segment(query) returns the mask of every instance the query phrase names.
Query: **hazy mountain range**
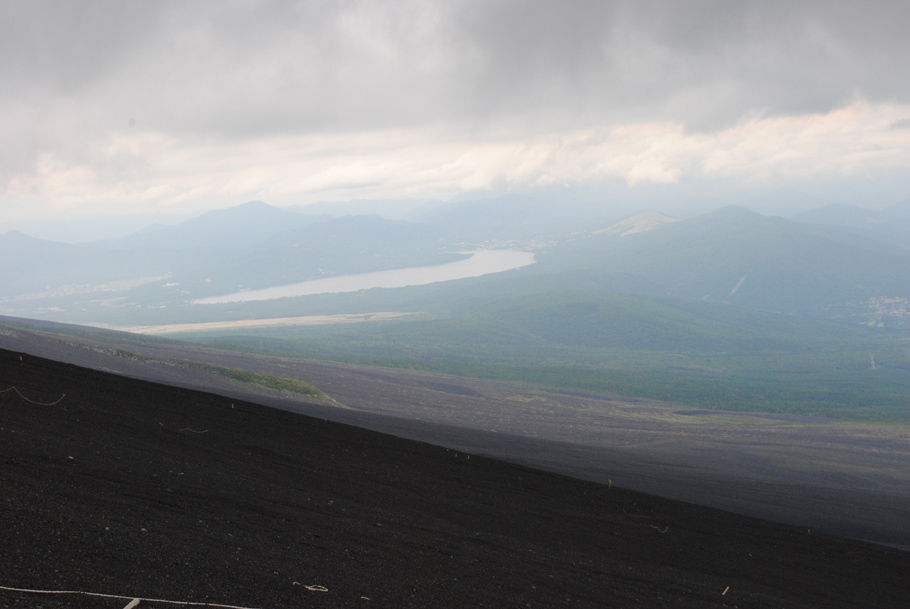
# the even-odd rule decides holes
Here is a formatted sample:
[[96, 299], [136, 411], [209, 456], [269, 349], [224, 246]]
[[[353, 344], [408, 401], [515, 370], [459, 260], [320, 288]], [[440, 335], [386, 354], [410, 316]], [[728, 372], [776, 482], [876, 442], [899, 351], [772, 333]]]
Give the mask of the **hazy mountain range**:
[[418, 221], [363, 215], [336, 217], [274, 207], [258, 201], [209, 213], [176, 225], [154, 225], [124, 238], [77, 245], [38, 240], [13, 231], [0, 236], [0, 313], [65, 320], [103, 322], [115, 310], [119, 320], [142, 324], [149, 312], [167, 307], [174, 317], [197, 317], [187, 303], [195, 298], [353, 273], [435, 264], [465, 257], [467, 250], [492, 247], [535, 250], [539, 262], [524, 273], [539, 277], [531, 282], [539, 289], [601, 289], [735, 305], [753, 309], [878, 325], [905, 326], [910, 314], [910, 250], [898, 237], [910, 233], [910, 201], [879, 212], [840, 207], [823, 208], [789, 220], [730, 207], [682, 220], [651, 211], [617, 221], [587, 217], [584, 230], [578, 218], [562, 220], [554, 207], [475, 201], [417, 210]]
[[831, 205], [801, 213], [794, 217], [795, 220], [806, 223], [845, 228], [852, 232], [886, 240], [893, 244], [903, 248], [910, 248], [910, 199], [881, 210], [870, 210], [858, 207], [845, 205]]
[[572, 271], [581, 279], [621, 277], [643, 282], [640, 291], [665, 296], [732, 304], [763, 310], [866, 322], [872, 321], [877, 303], [884, 299], [910, 299], [910, 251], [863, 234], [851, 234], [817, 225], [808, 225], [774, 217], [763, 216], [740, 208], [728, 207], [676, 223], [665, 223], [652, 230], [617, 237], [608, 233], [592, 235], [556, 246], [541, 254], [541, 265]]

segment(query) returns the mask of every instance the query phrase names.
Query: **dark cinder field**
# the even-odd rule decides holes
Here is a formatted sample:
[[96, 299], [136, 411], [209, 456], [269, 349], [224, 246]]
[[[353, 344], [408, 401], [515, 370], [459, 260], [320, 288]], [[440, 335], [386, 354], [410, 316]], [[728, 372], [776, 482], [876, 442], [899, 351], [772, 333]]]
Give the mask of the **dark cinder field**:
[[[51, 323], [41, 331], [7, 326], [0, 335], [0, 346], [168, 384], [209, 391], [533, 467], [839, 535], [910, 549], [910, 431], [907, 426], [836, 421], [810, 416], [696, 410], [658, 401], [623, 399], [512, 382], [473, 379], [418, 371], [353, 365], [231, 352], [123, 334], [92, 333], [89, 337], [63, 333]], [[235, 381], [188, 362], [309, 381], [329, 397], [316, 403], [312, 396], [293, 395]]]
[[[222, 396], [141, 381], [51, 361], [15, 351], [1, 351], [0, 388], [17, 387], [0, 395], [0, 481], [2, 485], [0, 586], [122, 594], [120, 599], [0, 591], [0, 604], [6, 607], [120, 609], [130, 597], [221, 603], [269, 609], [300, 607], [905, 607], [910, 599], [909, 553], [584, 481]], [[486, 442], [490, 435], [426, 422], [422, 428], [457, 443]], [[139, 606], [169, 606], [144, 600]]]

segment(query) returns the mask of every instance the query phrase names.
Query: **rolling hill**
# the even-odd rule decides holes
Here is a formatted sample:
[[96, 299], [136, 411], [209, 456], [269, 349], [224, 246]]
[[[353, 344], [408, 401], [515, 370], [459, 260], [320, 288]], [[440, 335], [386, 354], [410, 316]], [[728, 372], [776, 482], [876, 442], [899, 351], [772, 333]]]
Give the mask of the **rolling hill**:
[[910, 299], [910, 252], [867, 237], [846, 235], [842, 232], [757, 214], [741, 208], [729, 207], [653, 230], [621, 237], [607, 234], [595, 235], [565, 243], [540, 255], [540, 269], [573, 273], [581, 281], [617, 281], [630, 277], [651, 293], [679, 298], [731, 304], [763, 310], [868, 323], [874, 319], [873, 299], [884, 298]]
[[873, 210], [847, 205], [832, 205], [811, 210], [794, 216], [794, 220], [810, 224], [839, 227], [855, 234], [860, 234], [886, 240], [897, 247], [910, 248], [910, 199], [879, 210]]
[[67, 320], [84, 320], [84, 316], [132, 315], [135, 319], [151, 310], [184, 306], [194, 298], [336, 275], [446, 262], [465, 257], [449, 248], [437, 228], [398, 220], [387, 220], [376, 216], [316, 217], [276, 208], [258, 201], [211, 213], [171, 226], [156, 225], [119, 240], [73, 245], [35, 239], [14, 231], [0, 236], [0, 295], [7, 299], [0, 303], [0, 312]]
[[300, 212], [294, 212], [272, 206], [260, 201], [252, 201], [233, 207], [207, 212], [195, 218], [173, 225], [155, 224], [124, 238], [97, 243], [113, 249], [126, 250], [148, 248], [159, 250], [198, 250], [215, 249], [224, 253], [241, 250], [267, 239], [280, 232], [306, 226], [315, 221], [316, 217]]
[[[129, 288], [132, 282], [163, 275], [177, 262], [177, 257], [166, 252], [139, 249], [119, 253], [115, 256], [102, 249], [88, 245], [77, 245], [37, 239], [15, 231], [0, 235], [0, 297], [33, 296], [42, 293], [55, 293], [59, 302], [67, 301], [69, 296], [93, 290], [104, 291], [122, 291]], [[113, 286], [114, 282], [128, 282], [119, 288]]]

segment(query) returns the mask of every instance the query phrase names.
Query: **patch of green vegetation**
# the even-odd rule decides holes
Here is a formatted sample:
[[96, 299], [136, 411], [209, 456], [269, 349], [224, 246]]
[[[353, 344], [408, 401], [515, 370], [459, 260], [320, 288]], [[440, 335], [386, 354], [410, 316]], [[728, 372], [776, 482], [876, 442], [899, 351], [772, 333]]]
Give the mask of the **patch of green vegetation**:
[[504, 398], [510, 401], [521, 403], [527, 403], [537, 401], [541, 399], [536, 397], [515, 394], [517, 395], [511, 395]]
[[327, 398], [326, 394], [313, 385], [303, 380], [287, 377], [280, 377], [246, 370], [193, 362], [189, 364], [191, 368], [222, 376], [241, 383], [288, 394], [302, 395], [310, 397]]
[[[61, 325], [48, 322], [3, 318], [3, 325], [50, 336], [71, 336], [101, 341], [102, 344], [110, 344], [114, 341], [138, 349], [146, 345], [162, 346], [175, 345], [186, 345], [185, 341], [139, 335], [109, 330], [69, 325]], [[218, 375], [240, 383], [289, 394], [328, 399], [327, 395], [315, 386], [303, 380], [260, 373], [247, 370], [187, 361], [177, 361], [176, 363], [201, 372]], [[165, 360], [120, 346], [110, 346], [105, 349], [114, 357], [144, 362], [161, 362]], [[171, 364], [176, 362], [168, 360]]]

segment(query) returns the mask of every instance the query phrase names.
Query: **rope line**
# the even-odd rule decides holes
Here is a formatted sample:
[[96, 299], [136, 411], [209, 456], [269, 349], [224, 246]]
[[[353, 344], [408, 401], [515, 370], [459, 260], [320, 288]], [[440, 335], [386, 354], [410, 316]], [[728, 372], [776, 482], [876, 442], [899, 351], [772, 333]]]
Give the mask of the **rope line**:
[[184, 601], [179, 601], [131, 596], [117, 595], [82, 591], [66, 590], [46, 590], [19, 588], [0, 585], [0, 590], [26, 593], [43, 594], [72, 595], [79, 595], [95, 597], [128, 600], [137, 600], [152, 603], [160, 603], [187, 606], [214, 607], [224, 609], [257, 609], [257, 608], [215, 603]]
[[0, 389], [0, 393], [5, 393], [10, 391], [14, 391], [20, 398], [29, 403], [40, 406], [53, 406], [59, 403], [66, 397], [66, 393], [61, 394], [61, 396], [56, 400], [52, 402], [41, 402], [33, 400], [24, 395], [16, 386], [11, 386], [5, 389], [1, 390]]

